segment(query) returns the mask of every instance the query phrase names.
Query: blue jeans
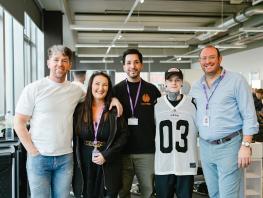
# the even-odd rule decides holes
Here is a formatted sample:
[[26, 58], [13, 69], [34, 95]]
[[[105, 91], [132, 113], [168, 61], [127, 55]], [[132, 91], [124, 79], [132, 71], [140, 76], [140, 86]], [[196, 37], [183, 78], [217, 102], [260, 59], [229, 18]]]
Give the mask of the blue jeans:
[[73, 154], [72, 153], [59, 156], [44, 156], [40, 154], [36, 156], [32, 156], [28, 155], [27, 160], [27, 171], [29, 183], [31, 194], [31, 198], [67, 198], [70, 196], [70, 192], [73, 172]]
[[241, 170], [238, 166], [238, 154], [241, 144], [241, 136], [239, 135], [229, 141], [218, 145], [211, 144], [200, 138], [200, 154], [201, 162], [204, 174], [210, 197], [213, 198], [240, 198], [240, 192], [241, 174]]

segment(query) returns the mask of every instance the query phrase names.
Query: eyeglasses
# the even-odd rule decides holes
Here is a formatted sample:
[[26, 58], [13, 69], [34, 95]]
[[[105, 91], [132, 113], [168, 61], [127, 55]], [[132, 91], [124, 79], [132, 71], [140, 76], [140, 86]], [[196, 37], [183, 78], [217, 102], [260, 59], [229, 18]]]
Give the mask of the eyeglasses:
[[201, 62], [205, 62], [206, 60], [210, 61], [214, 61], [217, 57], [218, 56], [209, 56], [207, 57], [203, 56], [205, 57], [200, 57], [199, 59]]

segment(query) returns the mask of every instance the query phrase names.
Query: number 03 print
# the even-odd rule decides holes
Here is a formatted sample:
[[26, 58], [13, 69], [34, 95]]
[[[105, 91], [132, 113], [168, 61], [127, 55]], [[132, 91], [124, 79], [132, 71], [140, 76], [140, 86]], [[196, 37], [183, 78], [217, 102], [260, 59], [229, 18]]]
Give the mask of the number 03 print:
[[[160, 149], [162, 153], [168, 153], [172, 152], [173, 148], [173, 123], [169, 120], [163, 120], [165, 121], [161, 121], [159, 125], [160, 139]], [[188, 143], [187, 138], [189, 130], [189, 125], [188, 121], [184, 120], [178, 120], [176, 123], [176, 130], [180, 131], [181, 133], [181, 140], [183, 140], [183, 146], [180, 146], [179, 141], [175, 141], [175, 147], [178, 152], [182, 152], [183, 153], [187, 152], [188, 148]], [[164, 127], [168, 127], [168, 145], [166, 148], [164, 145]], [[180, 130], [183, 126], [184, 130]]]

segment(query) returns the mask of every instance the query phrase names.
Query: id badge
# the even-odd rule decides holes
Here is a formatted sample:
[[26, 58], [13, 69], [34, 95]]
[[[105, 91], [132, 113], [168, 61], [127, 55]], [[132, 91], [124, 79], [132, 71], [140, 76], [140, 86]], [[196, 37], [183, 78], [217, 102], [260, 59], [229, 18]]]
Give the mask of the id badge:
[[100, 153], [98, 149], [96, 148], [94, 148], [92, 152], [92, 162], [94, 162], [94, 160], [99, 154]]
[[209, 127], [209, 116], [205, 115], [203, 119], [203, 126]]
[[132, 117], [130, 118], [128, 118], [128, 125], [138, 125], [138, 118]]

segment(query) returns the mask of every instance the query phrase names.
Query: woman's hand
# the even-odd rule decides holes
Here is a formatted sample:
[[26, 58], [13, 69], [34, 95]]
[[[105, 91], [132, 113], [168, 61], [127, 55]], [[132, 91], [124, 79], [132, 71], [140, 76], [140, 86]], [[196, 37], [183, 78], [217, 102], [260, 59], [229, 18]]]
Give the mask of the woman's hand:
[[98, 165], [101, 165], [105, 163], [106, 161], [102, 154], [100, 153], [95, 157], [93, 158], [93, 162]]

